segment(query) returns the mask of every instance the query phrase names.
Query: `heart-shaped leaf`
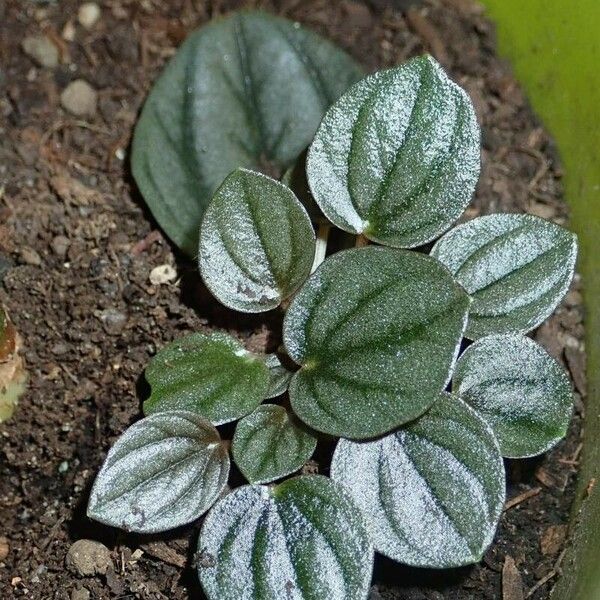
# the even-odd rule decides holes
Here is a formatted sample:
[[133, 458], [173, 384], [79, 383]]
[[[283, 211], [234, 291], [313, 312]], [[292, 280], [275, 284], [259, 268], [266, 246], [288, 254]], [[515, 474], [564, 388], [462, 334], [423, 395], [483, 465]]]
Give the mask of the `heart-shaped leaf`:
[[266, 398], [269, 387], [269, 372], [263, 360], [247, 351], [239, 342], [227, 334], [217, 332], [209, 335], [197, 333], [178, 339], [161, 350], [150, 362], [145, 371], [145, 377], [151, 387], [151, 395], [144, 403], [144, 413], [149, 414], [162, 411], [187, 410], [197, 413], [217, 425], [233, 421], [253, 411]]
[[175, 528], [197, 519], [214, 503], [226, 484], [230, 466], [228, 454], [216, 429], [207, 421], [198, 415], [187, 411], [174, 411], [155, 414], [142, 419], [130, 427], [119, 439], [109, 452], [93, 486], [87, 512], [88, 516], [107, 525], [142, 533], [153, 533]]
[[497, 214], [476, 218], [451, 230], [434, 245], [431, 254], [446, 265], [473, 299], [466, 335], [473, 340], [491, 333], [527, 332], [538, 326], [553, 312], [567, 291], [573, 276], [577, 253], [577, 239], [574, 234], [557, 225], [534, 216], [521, 214]]
[[266, 399], [274, 398], [281, 395], [287, 391], [293, 372], [287, 369], [281, 362], [277, 354], [273, 353], [266, 356], [265, 363], [269, 370], [270, 384]]
[[467, 318], [469, 298], [440, 263], [421, 253], [371, 246], [340, 252], [326, 259], [291, 302], [284, 323], [284, 342], [290, 357], [303, 367], [292, 378], [289, 391], [294, 412], [313, 429], [334, 435], [352, 438], [365, 438], [377, 436], [419, 416], [431, 405], [448, 383]]
[[504, 469], [497, 443], [488, 425], [467, 405], [457, 398], [444, 394], [423, 417], [383, 438], [365, 443], [341, 439], [336, 449], [331, 467], [331, 477], [345, 486], [366, 517], [376, 550], [399, 562], [419, 567], [440, 568], [455, 567], [479, 561], [492, 540], [503, 506], [505, 495]]
[[315, 234], [308, 214], [289, 188], [265, 175], [239, 168], [228, 176], [215, 194], [205, 213], [200, 232], [199, 266], [204, 282], [216, 298], [226, 306], [244, 312], [261, 312], [275, 308], [284, 299], [295, 292], [309, 275], [315, 253]]
[[283, 477], [300, 469], [312, 455], [316, 447], [317, 439], [296, 423], [284, 407], [271, 404], [260, 405], [252, 414], [245, 417], [237, 424], [232, 444], [232, 453], [235, 462], [242, 473], [250, 483], [267, 483]]
[[539, 345], [531, 339], [514, 334], [488, 336], [480, 339], [467, 349], [459, 358], [453, 378], [453, 387], [490, 425], [498, 441], [503, 457], [522, 458], [544, 453], [565, 436], [572, 413], [573, 397], [569, 379], [562, 367]]
[[322, 475], [294, 477], [275, 487], [249, 485], [237, 489], [215, 505], [204, 522], [199, 541], [199, 574], [202, 585], [209, 600], [256, 600], [292, 598], [296, 600], [366, 600], [372, 571], [373, 551], [361, 514], [342, 487]]
[[320, 126], [308, 153], [307, 170], [309, 184], [317, 203], [328, 218], [340, 228], [384, 244], [399, 247], [415, 247], [435, 239], [460, 216], [471, 199], [480, 171], [479, 130], [471, 101], [464, 91], [449, 79], [432, 57], [422, 56], [393, 69], [373, 74], [353, 86], [329, 109]]
[[197, 251], [198, 231], [202, 215], [212, 195], [228, 174], [238, 167], [272, 170], [289, 166], [310, 142], [326, 110], [362, 73], [351, 58], [328, 41], [292, 22], [260, 12], [244, 11], [214, 21], [190, 35], [166, 68], [149, 95], [135, 131], [132, 150], [132, 168], [135, 179], [154, 216], [172, 240], [192, 257]]

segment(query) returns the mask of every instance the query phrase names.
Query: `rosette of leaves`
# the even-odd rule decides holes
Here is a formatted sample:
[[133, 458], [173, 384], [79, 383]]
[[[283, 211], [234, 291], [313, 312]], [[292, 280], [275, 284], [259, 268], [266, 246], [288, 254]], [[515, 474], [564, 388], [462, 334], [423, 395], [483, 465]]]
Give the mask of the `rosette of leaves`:
[[[307, 154], [307, 178], [314, 200], [333, 225], [358, 236], [355, 248], [341, 250], [330, 245], [322, 220], [317, 236], [302, 202], [282, 183], [247, 168], [231, 170], [204, 211], [199, 240], [199, 269], [208, 289], [227, 307], [250, 313], [279, 309], [285, 311], [278, 354], [251, 354], [237, 339], [219, 332], [190, 334], [159, 351], [145, 371], [151, 392], [143, 407], [147, 416], [128, 430], [109, 453], [94, 486], [88, 514], [97, 520], [139, 531], [157, 531], [191, 522], [208, 510], [198, 541], [198, 572], [210, 600], [255, 600], [290, 597], [307, 600], [366, 598], [374, 550], [408, 565], [446, 569], [479, 561], [493, 539], [506, 494], [502, 456], [518, 458], [546, 451], [564, 435], [572, 406], [571, 388], [561, 367], [524, 334], [554, 311], [572, 280], [577, 239], [558, 225], [525, 215], [493, 215], [468, 221], [444, 234], [468, 204], [479, 172], [479, 133], [470, 99], [429, 56], [359, 80], [326, 112]], [[306, 466], [321, 439], [329, 444], [340, 437], [330, 461], [319, 452], [319, 466], [332, 476], [308, 475]], [[229, 464], [229, 446], [236, 466], [249, 483], [221, 497]], [[238, 420], [231, 444], [220, 438], [223, 424]], [[417, 247], [442, 235], [429, 255]], [[466, 337], [478, 340], [460, 355]]]

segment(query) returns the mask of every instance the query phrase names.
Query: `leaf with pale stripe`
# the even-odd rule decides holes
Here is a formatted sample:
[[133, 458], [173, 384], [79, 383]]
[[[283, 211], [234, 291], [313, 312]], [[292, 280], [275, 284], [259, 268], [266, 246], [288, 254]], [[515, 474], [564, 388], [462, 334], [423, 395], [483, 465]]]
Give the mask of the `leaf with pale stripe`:
[[146, 368], [145, 377], [151, 387], [151, 395], [144, 403], [144, 413], [149, 414], [162, 411], [187, 410], [197, 413], [217, 425], [236, 420], [253, 411], [266, 397], [269, 389], [269, 372], [262, 358], [247, 351], [240, 342], [225, 333], [217, 332], [209, 334], [196, 333], [178, 339], [159, 351]]
[[435, 60], [424, 55], [392, 69], [373, 74], [354, 85], [328, 110], [309, 149], [307, 164], [308, 181], [316, 202], [327, 217], [340, 228], [386, 245], [398, 247], [415, 247], [435, 239], [461, 215], [471, 199], [480, 171], [479, 129], [472, 104], [464, 90], [450, 80]]
[[299, 600], [366, 600], [372, 571], [373, 550], [360, 512], [341, 486], [323, 476], [314, 475], [292, 478], [274, 487], [248, 485], [235, 490], [214, 506], [206, 518], [199, 538], [198, 571], [203, 588], [209, 600], [277, 600], [288, 598]]
[[108, 525], [140, 533], [155, 533], [175, 528], [198, 519], [215, 501], [226, 485], [230, 466], [228, 454], [217, 431], [209, 422], [198, 415], [187, 411], [175, 411], [166, 413], [158, 413], [142, 419], [130, 427], [119, 439], [109, 452], [93, 486], [87, 512], [89, 517]]
[[410, 251], [371, 246], [365, 248], [342, 251], [326, 259], [298, 293], [288, 309], [284, 323], [284, 343], [291, 358], [302, 366], [292, 379], [289, 390], [293, 410], [311, 428], [333, 435], [360, 439], [381, 435], [420, 415], [431, 405], [448, 383], [465, 326], [470, 299], [440, 263], [422, 254]]
[[315, 234], [308, 214], [291, 190], [282, 184], [262, 174], [239, 168], [228, 176], [215, 194], [205, 213], [200, 232], [199, 265], [204, 282], [216, 298], [226, 306], [244, 312], [263, 312], [274, 308], [297, 290], [310, 273], [315, 251]]
[[556, 308], [566, 293], [573, 278], [577, 253], [577, 237], [566, 229], [535, 216], [522, 214], [495, 214], [476, 218], [451, 230], [434, 245], [431, 254], [444, 264], [473, 298], [466, 335], [473, 340], [492, 333], [527, 333], [541, 324]]
[[376, 551], [404, 564], [432, 568], [450, 568], [478, 562], [492, 541], [503, 506], [505, 495], [504, 467], [497, 443], [490, 428], [469, 406], [456, 397], [444, 393], [425, 415], [384, 438], [366, 442], [340, 441], [335, 451], [331, 467], [331, 477], [344, 486], [365, 515]]
[[237, 424], [232, 443], [232, 453], [234, 461], [242, 473], [250, 483], [267, 483], [283, 477], [300, 469], [313, 454], [317, 443], [316, 438], [297, 423], [292, 415], [282, 406], [270, 404], [263, 404]]
[[502, 455], [511, 458], [523, 458], [540, 454], [548, 450], [566, 435], [573, 408], [573, 396], [569, 378], [563, 368], [538, 344], [529, 338], [514, 334], [487, 336], [476, 341], [459, 358], [453, 378], [453, 389], [483, 417], [492, 428], [499, 443]]

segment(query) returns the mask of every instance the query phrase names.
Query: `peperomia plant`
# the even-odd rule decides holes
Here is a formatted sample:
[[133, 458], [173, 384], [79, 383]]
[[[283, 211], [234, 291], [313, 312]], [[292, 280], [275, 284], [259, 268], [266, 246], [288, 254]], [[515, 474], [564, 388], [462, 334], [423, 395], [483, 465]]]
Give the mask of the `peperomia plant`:
[[[217, 187], [204, 212], [199, 235], [199, 269], [206, 286], [224, 305], [247, 313], [283, 308], [282, 355], [254, 355], [230, 335], [193, 333], [160, 350], [145, 371], [152, 395], [144, 402], [145, 417], [128, 429], [111, 449], [93, 487], [87, 514], [103, 523], [141, 533], [162, 531], [192, 522], [208, 511], [199, 538], [196, 568], [210, 600], [286, 598], [351, 600], [367, 598], [374, 550], [411, 566], [446, 568], [478, 562], [493, 538], [505, 498], [503, 457], [520, 458], [545, 452], [565, 434], [572, 408], [572, 392], [565, 371], [527, 334], [549, 316], [566, 293], [574, 272], [577, 244], [574, 234], [537, 217], [515, 214], [478, 217], [444, 233], [461, 215], [472, 196], [479, 173], [479, 131], [470, 99], [429, 56], [368, 76], [350, 87], [326, 112], [306, 155], [306, 172], [311, 195], [323, 214], [312, 219], [289, 186], [247, 168], [234, 169]], [[254, 13], [215, 25], [187, 43], [172, 68], [182, 69], [181, 60], [205, 66], [186, 73], [195, 83], [187, 104], [201, 112], [205, 98], [215, 96], [213, 66], [226, 58], [209, 45], [221, 27], [234, 36], [247, 73], [267, 56], [249, 57], [246, 36], [256, 33], [246, 20], [264, 18]], [[151, 168], [159, 159], [151, 142], [139, 149], [150, 127], [147, 114], [154, 110], [159, 136], [161, 95], [157, 86], [142, 119], [134, 165], [145, 165], [152, 194], [168, 194], [183, 169], [190, 169], [209, 190], [220, 177], [212, 155], [177, 165], [170, 184]], [[331, 476], [298, 474], [321, 440], [327, 443], [340, 438], [329, 462], [319, 466]], [[338, 251], [329, 243], [327, 220], [356, 238], [356, 247]], [[189, 217], [177, 204], [165, 226], [175, 240], [191, 241], [192, 231], [174, 223]], [[236, 465], [249, 484], [226, 493], [230, 464], [229, 447]], [[320, 67], [304, 56], [303, 63], [315, 86], [332, 87], [318, 75]], [[207, 115], [189, 110], [190, 130], [207, 126]], [[238, 420], [231, 444], [215, 427]], [[269, 25], [303, 39], [294, 27], [266, 17]], [[271, 130], [261, 102], [250, 117]], [[279, 100], [269, 99], [279, 121], [287, 94]], [[298, 125], [293, 119], [278, 132], [283, 138]], [[273, 90], [269, 76], [255, 99]], [[300, 149], [307, 130], [302, 130], [293, 152]], [[183, 129], [174, 131], [172, 153]], [[440, 236], [428, 255], [423, 247]], [[172, 161], [186, 159], [175, 151]]]

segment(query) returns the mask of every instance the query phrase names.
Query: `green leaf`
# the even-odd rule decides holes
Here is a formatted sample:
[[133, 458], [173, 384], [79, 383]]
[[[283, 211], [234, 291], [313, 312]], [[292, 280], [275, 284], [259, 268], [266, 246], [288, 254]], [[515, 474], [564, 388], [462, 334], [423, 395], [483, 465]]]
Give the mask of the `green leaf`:
[[153, 215], [172, 240], [190, 256], [196, 255], [201, 217], [212, 195], [228, 174], [238, 167], [273, 170], [286, 169], [309, 144], [326, 110], [361, 74], [360, 69], [348, 55], [326, 40], [292, 22], [260, 12], [244, 11], [213, 21], [189, 36], [157, 81], [147, 99], [135, 130], [132, 149], [132, 168], [135, 179]]
[[491, 333], [526, 333], [541, 324], [555, 309], [566, 293], [573, 277], [577, 253], [577, 239], [574, 234], [559, 226], [532, 215], [516, 214], [497, 214], [476, 218], [451, 230], [434, 245], [431, 254], [446, 265], [473, 299], [466, 335], [473, 340]]
[[504, 469], [497, 443], [487, 424], [467, 405], [457, 398], [444, 394], [427, 413], [416, 421], [381, 439], [359, 443], [341, 439], [335, 451], [330, 471], [332, 478], [345, 486], [366, 517], [376, 551], [402, 563], [418, 567], [447, 568], [478, 562], [491, 542], [503, 507], [505, 495]]
[[218, 332], [208, 335], [196, 333], [179, 339], [159, 351], [146, 368], [145, 377], [151, 387], [151, 394], [143, 406], [145, 414], [176, 410], [187, 410], [197, 413], [217, 425], [233, 421], [253, 411], [267, 395], [269, 387], [269, 372], [263, 360], [247, 351], [238, 341], [226, 334]]
[[297, 290], [310, 273], [315, 251], [315, 233], [305, 209], [290, 190], [282, 184], [262, 174], [239, 168], [228, 176], [215, 194], [205, 213], [200, 232], [199, 266], [204, 282], [216, 298], [226, 306], [244, 312], [263, 312], [274, 308]]
[[572, 413], [573, 399], [569, 378], [560, 365], [539, 345], [531, 339], [514, 334], [488, 336], [480, 339], [467, 349], [458, 360], [453, 380], [453, 389], [485, 419], [494, 431], [503, 456], [513, 458], [522, 458], [544, 453], [565, 436]]
[[315, 475], [292, 478], [275, 487], [248, 485], [237, 489], [215, 505], [204, 522], [199, 541], [199, 574], [202, 585], [209, 600], [275, 600], [291, 598], [298, 600], [363, 600], [367, 597], [372, 570], [373, 552], [361, 515], [344, 490], [326, 477]]
[[473, 106], [465, 91], [451, 81], [433, 58], [424, 56], [413, 59], [398, 67], [371, 75], [354, 85], [329, 109], [320, 126], [308, 153], [307, 170], [309, 184], [317, 203], [328, 218], [341, 229], [358, 234], [383, 244], [398, 247], [415, 247], [435, 239], [461, 215], [471, 199], [480, 171], [480, 135]]
[[415, 252], [372, 246], [364, 248], [342, 251], [326, 259], [292, 301], [284, 322], [284, 342], [290, 357], [303, 367], [293, 376], [289, 390], [293, 411], [307, 424], [318, 431], [349, 438], [367, 438], [383, 434], [420, 415], [431, 405], [448, 383], [467, 318], [469, 298], [443, 267], [430, 257]]
[[232, 444], [233, 459], [242, 473], [251, 484], [267, 483], [283, 477], [300, 469], [313, 454], [317, 443], [316, 438], [295, 423], [284, 407], [277, 405], [265, 404], [260, 406], [251, 414], [243, 418], [237, 425]]
[[142, 419], [127, 429], [109, 452], [93, 486], [87, 512], [89, 517], [108, 525], [141, 533], [153, 533], [175, 528], [197, 519], [213, 504], [226, 485], [230, 466], [228, 454], [216, 429], [207, 421], [198, 415], [184, 410], [154, 414]]
[[269, 370], [270, 384], [266, 399], [274, 398], [281, 395], [287, 391], [293, 372], [287, 369], [281, 362], [277, 354], [272, 354], [266, 355], [265, 364]]

